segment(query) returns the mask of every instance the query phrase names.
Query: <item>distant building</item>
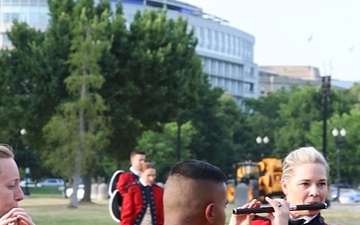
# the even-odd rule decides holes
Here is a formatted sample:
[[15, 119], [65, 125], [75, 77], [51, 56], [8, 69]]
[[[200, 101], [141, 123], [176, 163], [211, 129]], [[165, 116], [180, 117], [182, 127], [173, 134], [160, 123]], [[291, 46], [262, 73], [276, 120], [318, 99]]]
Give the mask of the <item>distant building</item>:
[[[196, 51], [203, 63], [203, 70], [209, 77], [209, 81], [213, 87], [221, 87], [229, 94], [234, 97], [237, 103], [240, 104], [243, 98], [258, 98], [258, 67], [254, 62], [254, 49], [255, 39], [252, 35], [233, 27], [229, 26], [228, 22], [216, 16], [205, 13], [202, 9], [190, 4], [174, 0], [123, 0], [124, 15], [128, 24], [132, 21], [137, 10], [167, 8], [169, 18], [176, 18], [180, 15], [187, 19], [190, 27], [195, 30], [195, 34], [198, 39], [198, 44]], [[31, 25], [42, 30], [46, 28], [48, 20], [48, 15], [47, 0], [0, 0], [0, 49], [11, 44], [6, 36], [5, 32], [11, 28], [12, 21], [15, 19], [26, 22]], [[111, 4], [115, 5], [116, 0], [111, 0]]]
[[[259, 81], [258, 79], [259, 87], [259, 97], [267, 96], [269, 92], [275, 92], [279, 90], [290, 90], [292, 87], [297, 86], [311, 85], [320, 86], [322, 85], [322, 77], [320, 76], [320, 72], [318, 68], [310, 66], [260, 66], [259, 73]], [[342, 83], [337, 80], [331, 80], [331, 88], [340, 89], [344, 89], [348, 88], [353, 84], [346, 83]]]
[[266, 71], [270, 71], [277, 74], [281, 76], [283, 76], [305, 80], [316, 80], [321, 79], [320, 72], [318, 68], [317, 67], [307, 66], [260, 66], [260, 69]]

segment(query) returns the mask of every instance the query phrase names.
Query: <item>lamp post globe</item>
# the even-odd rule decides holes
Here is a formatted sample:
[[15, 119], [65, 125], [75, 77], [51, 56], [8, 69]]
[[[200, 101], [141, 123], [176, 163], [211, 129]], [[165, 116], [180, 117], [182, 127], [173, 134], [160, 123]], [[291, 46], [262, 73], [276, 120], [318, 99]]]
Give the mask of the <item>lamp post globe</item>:
[[22, 135], [25, 135], [27, 132], [25, 128], [22, 128], [20, 131], [21, 136]]
[[340, 135], [343, 137], [345, 137], [347, 133], [346, 129], [344, 128], [343, 127], [340, 131]]
[[256, 139], [256, 143], [259, 144], [263, 143], [262, 142], [262, 139], [259, 135]]
[[266, 135], [263, 139], [263, 143], [266, 144], [270, 143], [269, 142], [269, 139]]
[[333, 137], [337, 137], [339, 134], [339, 132], [337, 128], [334, 128], [332, 131], [332, 133]]

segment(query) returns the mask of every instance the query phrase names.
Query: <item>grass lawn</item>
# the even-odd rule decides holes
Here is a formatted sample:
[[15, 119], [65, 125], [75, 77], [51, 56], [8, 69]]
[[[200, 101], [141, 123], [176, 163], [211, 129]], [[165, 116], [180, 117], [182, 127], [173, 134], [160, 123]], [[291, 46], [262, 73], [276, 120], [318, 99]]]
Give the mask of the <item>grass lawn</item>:
[[[118, 224], [111, 219], [108, 210], [108, 200], [98, 201], [91, 203], [79, 203], [79, 207], [76, 209], [69, 209], [67, 206], [70, 200], [68, 199], [62, 199], [60, 191], [54, 189], [40, 188], [34, 188], [34, 190], [30, 189], [31, 195], [18, 204], [24, 208], [31, 216], [37, 225], [49, 225], [47, 224], [56, 225], [77, 225], [81, 224], [92, 225], [113, 225]], [[322, 210], [322, 214], [328, 224], [336, 225], [334, 224], [359, 225], [360, 223], [360, 203], [349, 205], [342, 205], [338, 203], [332, 203], [330, 209]], [[227, 208], [227, 219], [230, 219], [230, 214], [235, 205], [229, 205]]]
[[112, 225], [116, 224], [111, 218], [108, 211], [108, 202], [106, 201], [91, 203], [79, 203], [78, 209], [71, 209], [66, 206], [69, 204], [70, 199], [64, 199], [60, 197], [56, 198], [37, 198], [29, 197], [22, 201], [19, 205], [24, 208], [30, 215], [33, 219], [37, 225], [49, 225], [47, 224], [56, 225], [77, 225], [81, 224], [92, 225]]
[[[50, 186], [48, 187], [30, 187], [28, 188], [31, 196], [33, 198], [40, 198], [49, 197], [51, 198], [62, 197], [62, 193], [59, 189], [59, 187], [54, 187]], [[22, 188], [23, 192], [25, 189], [26, 188]]]

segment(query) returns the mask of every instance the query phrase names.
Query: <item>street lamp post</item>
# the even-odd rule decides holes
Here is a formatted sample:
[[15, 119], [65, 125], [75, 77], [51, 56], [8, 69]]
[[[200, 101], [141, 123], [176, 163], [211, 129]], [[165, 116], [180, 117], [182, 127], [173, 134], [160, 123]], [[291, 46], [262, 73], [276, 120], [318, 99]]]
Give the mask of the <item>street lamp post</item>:
[[[30, 196], [30, 193], [28, 185], [30, 171], [29, 164], [28, 153], [29, 155], [29, 146], [25, 146], [24, 150], [25, 154], [25, 186], [24, 195], [26, 196]], [[22, 136], [27, 134], [27, 132], [25, 128], [22, 128], [20, 131], [20, 135]]]
[[[336, 127], [332, 130], [332, 134], [334, 138], [336, 147], [337, 149], [337, 178], [336, 176], [337, 184], [337, 200], [339, 200], [340, 190], [341, 175], [340, 172], [340, 150], [344, 142], [344, 141], [346, 134], [346, 129], [344, 128], [341, 129], [339, 133], [339, 131]], [[340, 137], [339, 135], [340, 133]]]
[[28, 159], [29, 146], [26, 146], [25, 149], [25, 186], [24, 195], [26, 196], [30, 196], [30, 191], [28, 185], [28, 183], [30, 171]]
[[331, 76], [323, 76], [322, 79], [322, 88], [323, 106], [323, 150], [322, 148], [324, 158], [326, 159], [327, 155], [327, 126], [328, 108], [328, 97], [330, 92], [331, 82]]
[[182, 124], [181, 117], [180, 115], [177, 120], [177, 161], [180, 161], [181, 159], [181, 128]]
[[269, 142], [269, 138], [267, 136], [263, 137], [259, 136], [256, 138], [256, 142], [259, 146], [260, 153], [262, 158], [264, 157], [265, 147]]

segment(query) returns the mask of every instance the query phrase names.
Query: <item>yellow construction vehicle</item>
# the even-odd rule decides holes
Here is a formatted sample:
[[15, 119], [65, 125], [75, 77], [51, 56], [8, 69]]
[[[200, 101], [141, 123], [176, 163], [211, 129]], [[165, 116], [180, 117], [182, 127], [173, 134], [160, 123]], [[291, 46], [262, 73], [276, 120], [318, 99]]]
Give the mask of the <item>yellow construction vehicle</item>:
[[277, 158], [264, 158], [258, 162], [253, 162], [249, 161], [234, 163], [234, 174], [233, 179], [228, 180], [227, 189], [227, 196], [229, 203], [234, 203], [237, 205], [241, 205], [253, 199], [258, 199], [264, 202], [265, 196], [279, 196], [283, 194], [281, 186], [282, 164], [282, 160]]

